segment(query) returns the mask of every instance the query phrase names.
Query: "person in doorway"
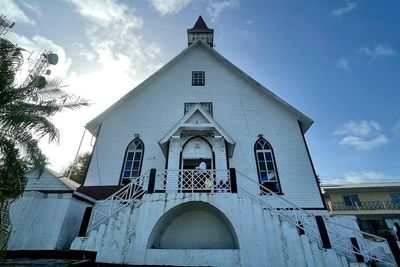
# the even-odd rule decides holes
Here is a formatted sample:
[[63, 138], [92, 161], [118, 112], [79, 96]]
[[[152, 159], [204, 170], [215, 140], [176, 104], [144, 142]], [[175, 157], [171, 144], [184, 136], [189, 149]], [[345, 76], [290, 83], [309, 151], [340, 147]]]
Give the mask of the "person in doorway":
[[195, 168], [198, 170], [206, 170], [207, 167], [206, 164], [202, 158], [200, 158], [200, 163], [198, 167]]
[[206, 172], [207, 166], [203, 159], [201, 158], [200, 157], [200, 162], [198, 166], [196, 168], [199, 172], [197, 177], [200, 182], [199, 184], [200, 188], [198, 189], [209, 189], [211, 186], [211, 182]]

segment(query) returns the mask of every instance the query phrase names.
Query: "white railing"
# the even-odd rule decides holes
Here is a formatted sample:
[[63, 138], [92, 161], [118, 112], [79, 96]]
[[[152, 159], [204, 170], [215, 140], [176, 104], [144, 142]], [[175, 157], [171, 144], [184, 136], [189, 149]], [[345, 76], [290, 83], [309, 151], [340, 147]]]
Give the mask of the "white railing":
[[344, 202], [329, 202], [328, 205], [330, 209], [330, 211], [336, 211], [359, 210], [357, 211], [364, 210], [399, 210], [400, 208], [400, 203], [395, 202], [391, 201], [358, 201], [360, 202], [356, 202], [352, 205], [348, 205]]
[[[372, 260], [390, 265], [396, 266], [394, 259], [386, 239], [343, 225], [335, 222], [330, 218], [325, 216], [324, 219], [332, 247], [337, 253], [344, 255], [348, 259], [352, 261], [356, 261], [356, 254], [363, 256], [366, 261], [372, 261]], [[356, 238], [360, 248], [355, 248], [350, 241], [350, 237]]]
[[147, 173], [139, 177], [133, 178], [130, 183], [129, 183], [100, 203], [95, 205], [92, 213], [88, 229], [88, 232], [96, 228], [101, 224], [105, 222], [123, 208], [133, 204], [136, 199], [140, 199], [144, 194], [147, 190], [148, 179], [148, 175]]
[[[355, 253], [364, 257], [364, 261], [373, 261], [384, 264], [388, 266], [396, 266], [396, 264], [386, 239], [363, 232], [335, 222], [327, 216], [322, 216], [326, 225], [332, 248], [337, 253], [344, 256], [350, 261], [356, 261]], [[237, 175], [253, 183], [257, 188], [258, 194], [251, 193], [238, 185], [238, 189], [239, 193], [249, 197], [260, 204], [265, 208], [278, 215], [296, 227], [303, 230], [306, 235], [311, 239], [315, 241], [322, 247], [322, 241], [318, 229], [314, 214], [302, 209], [293, 203], [260, 184], [244, 174], [236, 170]], [[356, 249], [350, 241], [350, 237], [356, 237], [360, 248]], [[261, 189], [266, 192], [264, 196], [260, 194]], [[364, 238], [366, 235], [369, 239]]]
[[229, 170], [189, 170], [184, 169], [180, 170], [165, 170], [157, 172], [156, 177], [155, 186], [155, 190], [161, 192], [165, 191], [170, 192], [198, 192], [227, 193], [232, 191], [231, 186], [231, 182]]

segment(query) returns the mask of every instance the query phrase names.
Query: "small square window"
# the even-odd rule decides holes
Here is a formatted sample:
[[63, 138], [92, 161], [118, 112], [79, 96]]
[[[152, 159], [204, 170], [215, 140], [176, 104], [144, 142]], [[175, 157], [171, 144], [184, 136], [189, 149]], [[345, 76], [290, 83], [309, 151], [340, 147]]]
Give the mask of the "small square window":
[[204, 86], [205, 84], [205, 72], [203, 71], [193, 71], [192, 74], [192, 86]]

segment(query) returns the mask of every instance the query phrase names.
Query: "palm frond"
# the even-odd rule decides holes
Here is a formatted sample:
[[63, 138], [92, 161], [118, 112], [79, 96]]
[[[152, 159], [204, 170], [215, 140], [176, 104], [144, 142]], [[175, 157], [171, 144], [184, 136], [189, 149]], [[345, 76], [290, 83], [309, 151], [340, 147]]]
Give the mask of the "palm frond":
[[5, 256], [5, 252], [7, 248], [7, 244], [10, 236], [11, 230], [11, 225], [9, 213], [9, 206], [8, 202], [0, 202], [0, 260], [2, 260]]

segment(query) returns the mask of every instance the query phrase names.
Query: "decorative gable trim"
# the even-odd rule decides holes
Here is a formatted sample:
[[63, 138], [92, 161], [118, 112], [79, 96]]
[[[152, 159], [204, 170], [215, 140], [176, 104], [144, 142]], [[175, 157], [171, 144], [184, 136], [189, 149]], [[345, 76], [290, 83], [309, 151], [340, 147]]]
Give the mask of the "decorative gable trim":
[[[204, 129], [215, 129], [226, 141], [230, 145], [229, 154], [232, 155], [233, 153], [234, 147], [236, 143], [234, 141], [222, 128], [215, 120], [200, 104], [196, 104], [191, 111], [187, 112], [183, 117], [164, 137], [158, 142], [165, 155], [167, 152], [168, 146], [167, 144], [172, 137], [173, 137], [176, 132], [182, 129], [186, 130], [188, 129], [193, 130], [204, 131]], [[194, 123], [187, 123], [190, 119], [196, 112], [200, 112], [201, 115], [206, 119], [206, 123], [203, 122], [198, 124]]]

